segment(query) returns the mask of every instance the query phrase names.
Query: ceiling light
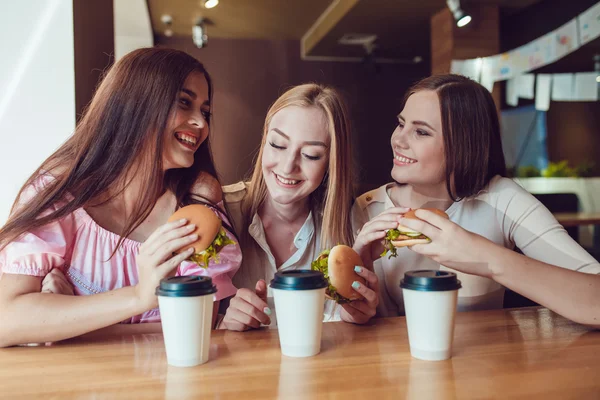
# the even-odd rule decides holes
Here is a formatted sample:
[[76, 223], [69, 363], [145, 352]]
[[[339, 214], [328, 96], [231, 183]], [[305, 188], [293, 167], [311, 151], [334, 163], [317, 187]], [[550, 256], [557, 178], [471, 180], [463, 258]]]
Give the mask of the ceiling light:
[[219, 0], [203, 0], [202, 3], [203, 7], [209, 9], [216, 7], [219, 3]]
[[472, 21], [472, 17], [461, 8], [460, 4], [460, 0], [447, 0], [447, 5], [452, 13], [458, 27], [461, 28], [467, 25]]
[[165, 26], [164, 35], [167, 37], [172, 37], [173, 35], [173, 31], [171, 27], [172, 23], [172, 19], [171, 15], [165, 14], [161, 16], [161, 21]]
[[472, 19], [470, 15], [465, 15], [456, 21], [457, 25], [460, 28], [465, 26], [470, 23]]
[[207, 46], [208, 38], [206, 30], [206, 22], [203, 18], [199, 18], [196, 22], [192, 29], [192, 38], [194, 43], [198, 48], [202, 48]]

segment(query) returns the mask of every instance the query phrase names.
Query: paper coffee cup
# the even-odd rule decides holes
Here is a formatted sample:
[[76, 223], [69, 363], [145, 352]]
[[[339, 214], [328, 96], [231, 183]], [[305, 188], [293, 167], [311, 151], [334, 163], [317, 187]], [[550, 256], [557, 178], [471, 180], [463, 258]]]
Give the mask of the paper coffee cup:
[[164, 340], [168, 364], [173, 366], [188, 367], [199, 365], [208, 362], [209, 354], [213, 305], [213, 294], [217, 291], [210, 277], [200, 276], [177, 276], [161, 280], [160, 285], [155, 291], [158, 298]]
[[452, 345], [454, 332], [457, 297], [461, 284], [454, 273], [445, 271], [431, 270], [417, 270], [406, 272], [400, 286], [402, 288], [404, 301], [411, 356], [415, 358], [425, 360], [441, 360], [450, 359], [452, 352]]
[[282, 354], [292, 357], [308, 357], [320, 353], [325, 295], [325, 289], [329, 285], [322, 272], [307, 270], [278, 271], [270, 284], [273, 294], [278, 323], [278, 330]]

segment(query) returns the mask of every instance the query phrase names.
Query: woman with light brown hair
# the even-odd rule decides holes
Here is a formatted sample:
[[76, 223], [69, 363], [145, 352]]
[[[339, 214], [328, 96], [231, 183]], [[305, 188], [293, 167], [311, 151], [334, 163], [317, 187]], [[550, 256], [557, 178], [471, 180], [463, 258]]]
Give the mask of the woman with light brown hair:
[[[236, 294], [231, 279], [241, 261], [239, 246], [226, 246], [220, 254], [221, 264], [212, 263], [205, 269], [184, 260], [192, 254], [191, 248], [175, 256], [173, 252], [195, 241], [194, 226], [183, 220], [167, 224], [167, 219], [177, 208], [194, 203], [207, 204], [228, 225], [228, 216], [219, 203], [220, 193], [214, 191], [214, 180], [218, 180], [212, 159], [209, 141], [210, 111], [213, 91], [210, 78], [202, 64], [188, 54], [171, 49], [149, 48], [131, 52], [116, 63], [106, 75], [73, 135], [35, 171], [22, 188], [8, 221], [0, 230], [0, 346], [62, 340], [122, 322], [132, 323], [160, 321], [155, 290], [161, 279], [171, 274], [211, 276], [218, 289], [215, 307], [220, 299]], [[44, 288], [46, 281], [59, 282]]]
[[[250, 181], [224, 187], [224, 197], [235, 223], [245, 260], [233, 281], [239, 290], [231, 301], [220, 325], [221, 329], [244, 330], [274, 323], [271, 299], [266, 283], [271, 280], [278, 269], [308, 269], [321, 250], [340, 244], [352, 245], [353, 240], [350, 217], [353, 195], [351, 136], [350, 126], [346, 108], [339, 94], [334, 89], [316, 84], [304, 84], [288, 90], [271, 106], [266, 117], [260, 149]], [[325, 320], [340, 319], [362, 324], [375, 314], [378, 287], [377, 278], [371, 271], [360, 268], [358, 274], [367, 279], [367, 285], [359, 285], [355, 281], [355, 289], [367, 299], [343, 305], [340, 311], [331, 300], [326, 302]]]

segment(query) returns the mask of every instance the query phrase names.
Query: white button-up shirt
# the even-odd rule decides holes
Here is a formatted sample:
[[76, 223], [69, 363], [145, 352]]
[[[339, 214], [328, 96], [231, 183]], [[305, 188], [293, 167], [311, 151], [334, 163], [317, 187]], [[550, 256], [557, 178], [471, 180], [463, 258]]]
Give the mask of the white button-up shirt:
[[[243, 220], [241, 205], [247, 191], [248, 183], [239, 182], [234, 184], [223, 187], [224, 199], [238, 235], [243, 256], [242, 264], [233, 279], [233, 284], [238, 288], [246, 288], [254, 290], [258, 280], [264, 279], [268, 287], [268, 306], [275, 312], [271, 315], [272, 327], [276, 325], [276, 314], [270, 282], [278, 270], [310, 269], [312, 261], [316, 259], [321, 251], [320, 246], [320, 230], [316, 228], [320, 225], [311, 211], [293, 240], [297, 251], [278, 268], [273, 254], [267, 242], [263, 225], [259, 215], [255, 214], [248, 228], [250, 240], [246, 240], [247, 236], [242, 234]], [[340, 320], [340, 306], [328, 299], [325, 301], [324, 322]]]

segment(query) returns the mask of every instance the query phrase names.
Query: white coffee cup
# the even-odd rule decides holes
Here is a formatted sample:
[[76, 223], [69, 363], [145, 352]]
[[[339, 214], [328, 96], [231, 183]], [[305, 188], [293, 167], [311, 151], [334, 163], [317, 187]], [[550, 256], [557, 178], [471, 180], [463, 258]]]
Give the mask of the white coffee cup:
[[325, 298], [325, 290], [328, 284], [322, 273], [318, 271], [304, 270], [278, 271], [270, 284], [273, 293], [278, 325], [280, 344], [282, 354], [291, 357], [307, 357], [316, 355], [320, 352]]
[[453, 272], [433, 270], [417, 270], [406, 272], [401, 283], [403, 294], [411, 356], [415, 358], [425, 360], [445, 360], [451, 358], [458, 291], [462, 285]]
[[164, 340], [168, 365], [180, 367], [190, 367], [206, 363], [209, 358], [210, 340], [213, 309], [213, 294], [217, 291], [210, 277], [198, 276], [177, 276], [161, 280], [160, 285], [155, 291], [158, 298]]

